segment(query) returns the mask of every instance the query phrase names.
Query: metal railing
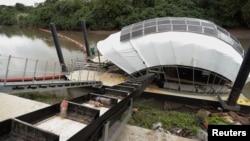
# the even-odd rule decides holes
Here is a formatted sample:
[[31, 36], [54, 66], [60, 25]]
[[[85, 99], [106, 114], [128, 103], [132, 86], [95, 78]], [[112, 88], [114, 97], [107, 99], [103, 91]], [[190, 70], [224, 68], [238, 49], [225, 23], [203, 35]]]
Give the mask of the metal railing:
[[75, 81], [99, 81], [96, 76], [99, 70], [99, 67], [94, 68], [90, 68], [87, 63], [81, 63], [74, 61], [68, 64], [66, 64], [67, 71], [62, 73], [62, 69], [63, 65], [58, 62], [55, 62], [47, 60], [43, 60], [24, 58], [12, 56], [10, 55], [8, 56], [0, 54], [0, 83], [1, 85], [5, 85], [10, 82], [25, 82], [29, 81], [30, 82], [35, 83], [38, 81], [50, 81], [50, 83], [54, 83], [56, 81], [63, 80], [67, 79]]

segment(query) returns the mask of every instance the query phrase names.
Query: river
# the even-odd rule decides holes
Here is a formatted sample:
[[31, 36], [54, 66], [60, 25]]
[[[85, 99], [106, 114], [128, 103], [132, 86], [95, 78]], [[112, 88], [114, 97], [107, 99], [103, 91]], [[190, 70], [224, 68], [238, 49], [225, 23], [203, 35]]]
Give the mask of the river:
[[[1, 40], [0, 49], [0, 56], [8, 56], [10, 55], [14, 57], [23, 58], [27, 58], [37, 60], [44, 60], [44, 61], [48, 60], [51, 62], [59, 62], [56, 50], [53, 39], [51, 34], [37, 29], [27, 29], [15, 27], [0, 26], [0, 42]], [[86, 58], [86, 53], [82, 52], [79, 47], [75, 44], [64, 38], [59, 38], [59, 40], [64, 58], [65, 62], [69, 64], [72, 59], [81, 59]], [[96, 49], [96, 45], [98, 41], [105, 39], [109, 34], [88, 33], [88, 40], [89, 46]], [[84, 39], [82, 31], [77, 32], [75, 31], [57, 31], [61, 34], [71, 38], [83, 44], [84, 44]], [[249, 47], [250, 43], [250, 38], [243, 37], [239, 38], [237, 37], [240, 42], [245, 50]], [[244, 86], [243, 93], [250, 99], [250, 82]], [[4, 75], [4, 68], [0, 69]], [[17, 65], [19, 64], [14, 64]]]
[[[56, 50], [52, 36], [50, 33], [45, 32], [35, 29], [25, 29], [13, 27], [1, 27], [0, 25], [0, 38], [1, 42], [0, 47], [0, 54], [3, 55], [7, 55], [5, 56], [11, 55], [16, 57], [34, 59], [43, 60], [58, 61]], [[72, 58], [82, 57], [87, 55], [81, 51], [79, 47], [75, 44], [66, 39], [62, 38], [59, 38], [59, 40], [64, 58], [65, 62], [69, 62]], [[63, 32], [57, 31], [61, 34], [71, 38], [83, 44], [84, 44], [83, 33], [81, 32], [65, 31], [61, 31]], [[91, 47], [95, 47], [97, 42], [107, 37], [107, 35], [89, 34], [88, 33], [89, 45]]]

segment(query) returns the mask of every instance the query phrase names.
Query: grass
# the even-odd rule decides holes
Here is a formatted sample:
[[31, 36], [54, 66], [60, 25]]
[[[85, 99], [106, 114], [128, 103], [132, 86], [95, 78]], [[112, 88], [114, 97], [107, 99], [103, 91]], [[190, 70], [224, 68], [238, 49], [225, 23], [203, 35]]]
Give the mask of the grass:
[[153, 99], [141, 99], [134, 101], [133, 106], [133, 108], [139, 109], [138, 110], [138, 112], [134, 113], [128, 123], [129, 124], [149, 129], [152, 129], [153, 124], [160, 122], [163, 124], [163, 128], [167, 130], [169, 130], [175, 127], [179, 127], [191, 130], [195, 133], [196, 133], [198, 129], [201, 129], [201, 127], [197, 122], [197, 117], [195, 114], [188, 112], [168, 111], [164, 110], [163, 108], [163, 104], [160, 102]]
[[229, 125], [233, 124], [231, 122], [227, 121], [223, 118], [218, 116], [211, 116], [213, 117], [208, 117], [205, 119], [209, 122], [208, 123], [215, 125], [224, 124]]
[[57, 95], [52, 93], [48, 91], [44, 92], [27, 92], [14, 94], [14, 95], [24, 98], [33, 100], [49, 104], [54, 104], [62, 101], [64, 97], [62, 96], [57, 96]]
[[205, 119], [210, 124], [231, 124], [224, 119], [224, 118], [217, 116], [210, 116], [204, 118], [204, 119], [197, 115], [196, 113], [197, 111], [193, 109], [188, 109], [184, 110], [182, 109], [168, 110], [164, 110], [163, 107], [163, 101], [156, 100], [152, 98], [148, 99], [143, 98], [141, 99], [134, 100], [133, 107], [139, 111], [133, 113], [131, 118], [128, 123], [128, 124], [137, 126], [149, 129], [152, 129], [153, 125], [154, 124], [160, 122], [162, 123], [164, 129], [169, 131], [170, 130], [174, 128], [178, 128], [185, 129], [191, 131], [193, 135], [196, 135], [197, 131], [201, 129], [206, 130], [206, 129], [203, 123]]

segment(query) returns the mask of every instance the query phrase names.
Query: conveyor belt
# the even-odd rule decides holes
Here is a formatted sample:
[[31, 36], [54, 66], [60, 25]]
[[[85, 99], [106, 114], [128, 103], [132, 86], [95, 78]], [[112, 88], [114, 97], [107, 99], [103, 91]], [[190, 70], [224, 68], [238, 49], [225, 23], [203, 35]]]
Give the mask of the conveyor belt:
[[[15, 141], [17, 140], [34, 141], [32, 140], [41, 141], [67, 141], [95, 141], [99, 140], [103, 137], [104, 133], [103, 132], [107, 121], [110, 127], [119, 120], [128, 109], [131, 105], [131, 101], [140, 95], [152, 80], [153, 80], [154, 76], [153, 74], [149, 74], [111, 87], [103, 87], [93, 92], [87, 94], [67, 101], [69, 105], [68, 106], [68, 111], [66, 119], [59, 116], [60, 108], [60, 103], [55, 104], [45, 108], [26, 114], [0, 122], [0, 140], [3, 141], [11, 140]], [[101, 106], [96, 106], [96, 104], [101, 104]]]

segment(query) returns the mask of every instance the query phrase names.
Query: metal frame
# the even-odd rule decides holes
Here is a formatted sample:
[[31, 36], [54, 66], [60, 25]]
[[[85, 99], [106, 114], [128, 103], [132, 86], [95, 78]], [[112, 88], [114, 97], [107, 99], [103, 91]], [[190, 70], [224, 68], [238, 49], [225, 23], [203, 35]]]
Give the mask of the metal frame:
[[133, 104], [132, 106], [132, 101], [131, 99], [131, 104], [129, 108], [128, 107], [128, 112], [122, 121], [116, 121], [111, 127], [110, 124], [111, 121], [107, 121], [104, 126], [103, 133], [103, 135], [101, 139], [99, 140], [102, 141], [116, 141], [121, 132], [123, 128], [127, 123], [131, 117], [132, 115], [132, 110]]

